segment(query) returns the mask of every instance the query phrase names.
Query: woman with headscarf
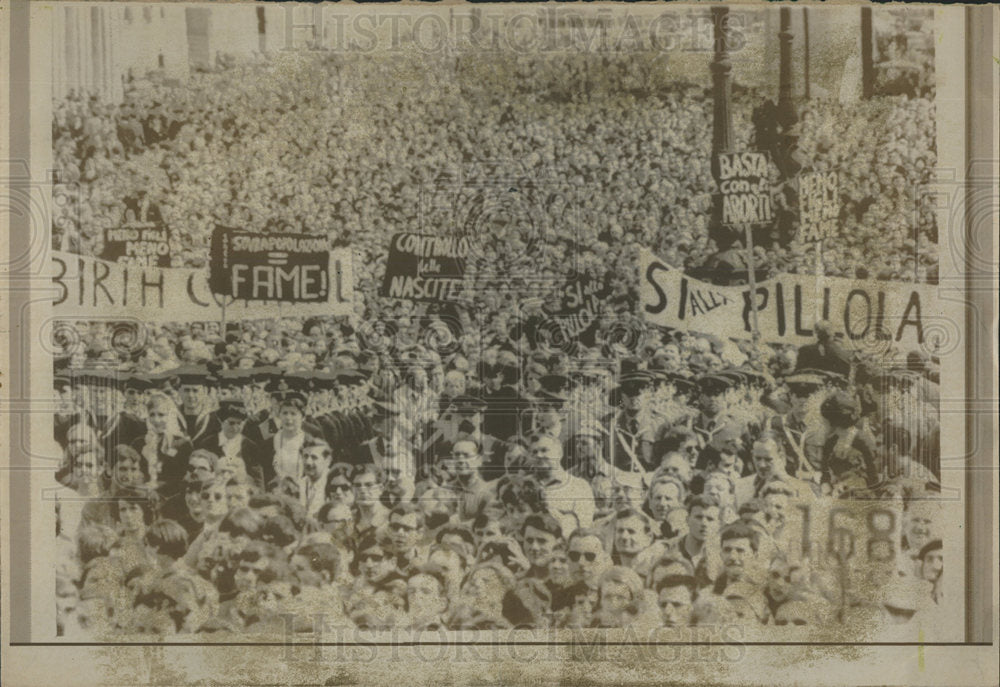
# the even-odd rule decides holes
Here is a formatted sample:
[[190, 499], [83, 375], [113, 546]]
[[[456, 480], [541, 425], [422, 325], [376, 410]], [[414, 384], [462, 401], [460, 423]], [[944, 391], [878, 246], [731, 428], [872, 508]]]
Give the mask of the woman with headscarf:
[[150, 481], [157, 484], [161, 495], [166, 501], [180, 494], [187, 469], [188, 458], [193, 450], [191, 442], [181, 433], [177, 405], [166, 394], [156, 393], [149, 396], [146, 403], [147, 417], [147, 433], [132, 443], [132, 447], [147, 461]]

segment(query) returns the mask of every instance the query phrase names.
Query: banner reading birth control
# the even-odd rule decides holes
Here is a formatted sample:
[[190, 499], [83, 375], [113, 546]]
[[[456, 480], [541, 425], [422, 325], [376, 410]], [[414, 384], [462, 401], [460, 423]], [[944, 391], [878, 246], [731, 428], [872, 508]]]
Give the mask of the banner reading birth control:
[[[846, 341], [883, 341], [905, 350], [923, 349], [934, 350], [928, 334], [937, 331], [943, 320], [936, 287], [919, 284], [822, 278], [818, 287], [815, 275], [781, 274], [758, 283], [756, 304], [762, 342], [805, 345], [815, 340], [813, 325], [819, 319], [831, 321], [834, 332], [842, 333]], [[730, 338], [752, 338], [752, 306], [749, 286], [718, 286], [687, 276], [683, 271], [671, 268], [647, 249], [641, 252], [641, 305], [644, 318], [653, 324]]]
[[251, 301], [215, 294], [210, 287], [208, 269], [143, 267], [108, 262], [103, 260], [56, 251], [53, 256], [54, 268], [53, 283], [59, 290], [53, 302], [56, 315], [98, 319], [133, 318], [156, 322], [211, 321], [221, 319], [223, 301], [226, 305], [226, 318], [232, 320], [321, 315], [347, 315], [353, 313], [353, 276], [350, 251], [336, 250], [329, 253], [330, 286], [324, 298], [306, 302], [291, 303]]

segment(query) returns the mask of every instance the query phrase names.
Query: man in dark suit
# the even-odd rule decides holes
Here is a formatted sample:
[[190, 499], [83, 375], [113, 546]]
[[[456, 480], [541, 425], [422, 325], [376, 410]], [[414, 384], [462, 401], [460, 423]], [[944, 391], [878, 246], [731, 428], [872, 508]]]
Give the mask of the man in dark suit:
[[831, 324], [826, 320], [815, 323], [816, 343], [801, 347], [798, 353], [796, 365], [796, 370], [821, 370], [848, 377], [851, 370], [851, 356], [834, 338]]
[[143, 415], [142, 407], [145, 390], [150, 387], [150, 383], [141, 377], [129, 376], [123, 383], [124, 405], [120, 411], [107, 419], [98, 429], [106, 456], [112, 455], [115, 447], [119, 445], [130, 445], [138, 439], [146, 435], [147, 427]]
[[179, 409], [181, 429], [194, 445], [205, 437], [218, 433], [221, 428], [219, 421], [206, 407], [206, 388], [210, 381], [210, 377], [207, 371], [193, 368], [180, 371], [177, 376], [180, 386], [180, 405]]

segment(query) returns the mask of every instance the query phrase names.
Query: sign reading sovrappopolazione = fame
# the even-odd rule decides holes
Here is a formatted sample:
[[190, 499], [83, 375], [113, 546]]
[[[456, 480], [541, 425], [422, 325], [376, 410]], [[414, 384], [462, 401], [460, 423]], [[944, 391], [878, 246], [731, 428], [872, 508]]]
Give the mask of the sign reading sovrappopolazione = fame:
[[325, 301], [329, 295], [330, 283], [329, 260], [329, 242], [326, 236], [291, 233], [257, 233], [217, 227], [212, 237], [209, 283], [215, 293], [244, 300], [298, 303]]

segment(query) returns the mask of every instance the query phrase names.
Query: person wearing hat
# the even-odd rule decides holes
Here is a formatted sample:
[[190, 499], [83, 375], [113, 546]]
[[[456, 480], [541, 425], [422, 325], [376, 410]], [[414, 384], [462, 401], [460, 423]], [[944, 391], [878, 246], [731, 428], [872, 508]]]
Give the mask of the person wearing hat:
[[248, 415], [244, 402], [237, 400], [222, 400], [215, 414], [221, 427], [218, 433], [205, 436], [195, 444], [196, 449], [204, 449], [218, 456], [239, 459], [245, 464], [247, 473], [261, 490], [265, 487], [264, 469], [261, 460], [261, 450], [258, 444], [245, 436], [243, 431]]
[[250, 378], [252, 383], [266, 392], [270, 399], [270, 404], [247, 418], [243, 431], [249, 439], [262, 446], [269, 442], [278, 430], [278, 407], [285, 391], [291, 390], [287, 380], [283, 378], [278, 368], [266, 366], [256, 368]]
[[179, 419], [182, 430], [193, 444], [196, 443], [204, 437], [219, 432], [220, 424], [218, 420], [207, 408], [207, 396], [206, 391], [210, 381], [210, 376], [207, 371], [195, 368], [189, 369], [185, 368], [175, 372], [179, 386], [180, 403], [179, 408]]
[[709, 439], [724, 421], [721, 415], [723, 408], [723, 395], [731, 388], [737, 385], [738, 377], [734, 375], [728, 375], [717, 373], [712, 373], [700, 376], [696, 381], [698, 392], [698, 405], [701, 412], [695, 419], [694, 424], [695, 429], [705, 437]]
[[67, 444], [68, 430], [75, 425], [82, 424], [93, 426], [93, 419], [91, 413], [85, 408], [82, 385], [78, 381], [76, 377], [69, 374], [56, 374], [54, 382], [55, 389], [58, 395], [58, 407], [54, 417], [54, 438], [65, 451]]
[[367, 439], [359, 443], [352, 453], [352, 463], [357, 466], [369, 464], [380, 465], [387, 463], [387, 457], [394, 454], [400, 429], [397, 423], [400, 412], [399, 406], [391, 401], [376, 399], [372, 404], [368, 421], [369, 434]]
[[821, 465], [824, 428], [808, 426], [806, 414], [809, 408], [807, 401], [816, 394], [822, 393], [826, 387], [827, 376], [819, 371], [803, 370], [790, 375], [784, 380], [788, 393], [787, 410], [772, 417], [770, 421], [770, 430], [780, 442], [789, 460], [786, 469], [787, 474], [809, 480], [812, 475], [817, 475]]
[[478, 454], [481, 460], [481, 467], [485, 466], [492, 473], [497, 471], [502, 457], [498, 454], [503, 442], [485, 432], [484, 427], [484, 414], [488, 408], [487, 402], [471, 396], [460, 396], [450, 400], [438, 419], [434, 424], [441, 437], [434, 444], [435, 455], [441, 455], [458, 441], [467, 440], [474, 442], [479, 448]]
[[627, 471], [648, 472], [656, 468], [653, 452], [653, 437], [642, 434], [638, 417], [640, 410], [638, 399], [641, 393], [655, 384], [659, 379], [656, 375], [644, 370], [625, 371], [618, 379], [618, 385], [612, 392], [611, 402], [616, 408], [615, 412], [605, 418], [606, 425], [611, 429], [611, 449], [610, 460], [616, 468]]
[[124, 400], [123, 407], [116, 413], [107, 419], [98, 429], [107, 456], [117, 446], [122, 444], [129, 445], [140, 437], [145, 435], [147, 430], [142, 409], [143, 395], [149, 385], [144, 379], [130, 375], [124, 380], [123, 389]]
[[850, 488], [863, 488], [878, 484], [884, 477], [884, 465], [877, 452], [876, 438], [863, 426], [859, 400], [851, 393], [839, 390], [823, 401], [820, 411], [830, 428], [823, 446], [822, 459], [822, 484], [836, 495]]

